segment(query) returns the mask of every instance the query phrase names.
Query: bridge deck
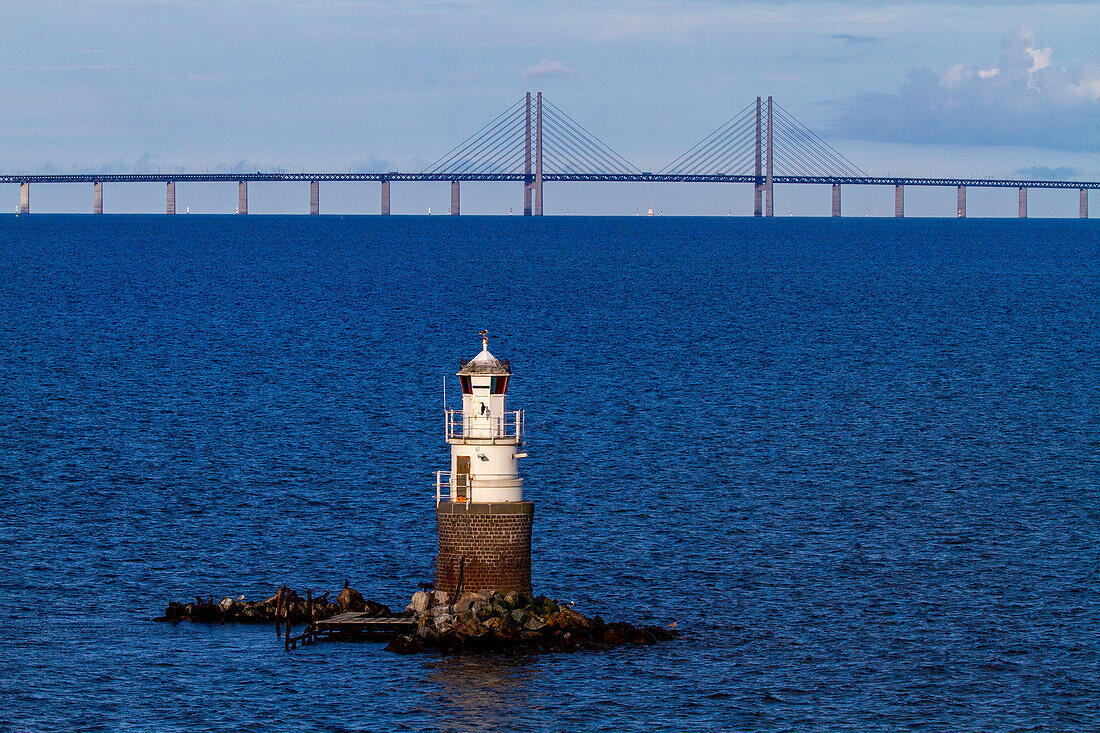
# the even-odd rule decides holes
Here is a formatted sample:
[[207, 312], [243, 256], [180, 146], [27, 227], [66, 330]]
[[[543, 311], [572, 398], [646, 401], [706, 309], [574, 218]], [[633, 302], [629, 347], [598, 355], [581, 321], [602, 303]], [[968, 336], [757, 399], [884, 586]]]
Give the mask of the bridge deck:
[[[36, 175], [0, 174], [0, 183], [65, 183], [218, 182], [270, 181], [274, 182], [317, 181], [376, 182], [389, 181], [464, 181], [483, 182], [530, 181], [533, 177], [520, 173], [402, 173], [398, 172], [372, 173], [269, 173], [257, 172], [232, 174], [218, 173], [158, 174], [60, 174]], [[816, 184], [999, 187], [1074, 189], [1099, 189], [1100, 181], [1075, 181], [996, 179], [805, 175], [777, 175], [773, 177], [774, 184]], [[761, 183], [755, 175], [713, 174], [669, 174], [643, 172], [639, 173], [543, 173], [544, 182], [640, 182], [663, 183]]]

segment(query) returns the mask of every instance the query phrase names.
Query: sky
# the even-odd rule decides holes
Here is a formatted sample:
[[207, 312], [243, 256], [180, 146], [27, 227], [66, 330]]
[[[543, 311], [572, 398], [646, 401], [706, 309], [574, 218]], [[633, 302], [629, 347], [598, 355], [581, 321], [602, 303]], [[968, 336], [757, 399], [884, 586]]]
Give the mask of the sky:
[[[813, 2], [690, 0], [679, 2], [490, 2], [479, 0], [376, 2], [353, 0], [1, 0], [0, 171], [13, 174], [67, 172], [420, 171], [528, 92], [537, 90], [641, 170], [659, 170], [755, 99], [767, 95], [871, 175], [1050, 178], [1100, 181], [1100, 6], [1093, 2]], [[545, 187], [546, 214], [606, 214], [745, 215], [752, 212], [750, 185], [555, 184]], [[514, 184], [463, 184], [462, 213], [507, 214], [522, 210], [521, 186]], [[251, 213], [305, 213], [309, 184], [253, 184], [249, 188]], [[231, 214], [236, 205], [236, 184], [177, 184], [177, 210]], [[449, 184], [394, 183], [393, 213], [444, 213], [449, 203]], [[378, 213], [378, 183], [321, 186], [323, 213]], [[106, 212], [163, 211], [164, 185], [106, 184]], [[775, 214], [828, 215], [830, 195], [827, 186], [779, 186]], [[88, 211], [91, 185], [40, 185], [32, 192], [32, 211]], [[843, 191], [845, 215], [893, 215], [893, 189], [849, 186]], [[907, 215], [954, 216], [954, 189], [908, 189]], [[1016, 190], [970, 190], [967, 212], [973, 216], [1015, 216]], [[1032, 190], [1029, 203], [1032, 216], [1076, 216], [1077, 192]], [[0, 210], [14, 211], [19, 187], [0, 185]]]

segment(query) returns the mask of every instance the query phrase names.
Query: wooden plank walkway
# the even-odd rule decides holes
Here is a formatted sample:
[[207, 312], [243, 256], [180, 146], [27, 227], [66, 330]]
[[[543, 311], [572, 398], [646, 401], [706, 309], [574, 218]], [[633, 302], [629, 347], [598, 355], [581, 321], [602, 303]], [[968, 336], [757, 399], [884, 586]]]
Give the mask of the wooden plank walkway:
[[287, 635], [285, 647], [289, 650], [301, 645], [311, 644], [320, 641], [378, 641], [391, 639], [399, 635], [415, 632], [418, 623], [413, 619], [406, 617], [376, 617], [364, 612], [352, 612], [348, 611], [326, 619], [313, 622], [301, 635], [294, 637]]

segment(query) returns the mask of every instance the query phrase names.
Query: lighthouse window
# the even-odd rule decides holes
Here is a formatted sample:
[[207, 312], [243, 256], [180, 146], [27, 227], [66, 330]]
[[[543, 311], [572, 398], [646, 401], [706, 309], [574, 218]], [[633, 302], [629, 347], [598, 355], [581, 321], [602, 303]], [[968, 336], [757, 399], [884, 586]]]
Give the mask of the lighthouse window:
[[468, 376], [460, 376], [461, 389], [464, 394], [472, 394], [471, 378]]
[[508, 376], [495, 376], [491, 378], [491, 394], [504, 394], [506, 391], [509, 378]]

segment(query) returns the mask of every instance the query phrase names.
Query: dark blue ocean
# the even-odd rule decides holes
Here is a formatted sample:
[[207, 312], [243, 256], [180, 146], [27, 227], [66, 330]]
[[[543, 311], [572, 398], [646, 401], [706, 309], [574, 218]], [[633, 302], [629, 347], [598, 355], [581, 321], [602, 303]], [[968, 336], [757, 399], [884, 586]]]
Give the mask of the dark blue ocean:
[[[0, 731], [544, 731], [757, 730], [780, 731], [1084, 731], [1100, 729], [1100, 228], [1096, 221], [617, 218], [0, 216]], [[521, 466], [535, 506], [535, 589], [610, 619], [678, 625], [682, 638], [659, 646], [530, 658], [395, 656], [376, 644], [323, 644], [286, 653], [270, 627], [153, 624], [169, 600], [205, 595], [264, 598], [279, 584], [336, 592], [346, 578], [367, 596], [400, 608], [432, 570], [435, 537], [433, 471], [446, 467], [441, 385], [479, 346], [486, 327], [492, 352], [513, 361], [510, 407], [526, 409], [530, 455]]]

